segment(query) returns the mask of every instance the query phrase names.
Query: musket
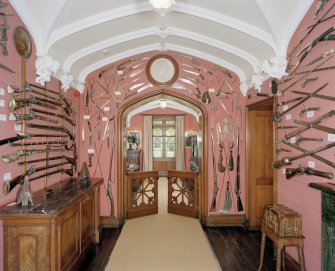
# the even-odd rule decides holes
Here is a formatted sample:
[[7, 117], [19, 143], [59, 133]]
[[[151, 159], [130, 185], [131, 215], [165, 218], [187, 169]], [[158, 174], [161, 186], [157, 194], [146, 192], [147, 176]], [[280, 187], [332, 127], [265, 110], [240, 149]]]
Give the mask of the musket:
[[[303, 80], [309, 76], [310, 74], [314, 72], [324, 64], [331, 59], [334, 55], [328, 56], [325, 60], [320, 63], [314, 68], [306, 73], [301, 77], [292, 83], [284, 89], [277, 92], [279, 92], [278, 95], [282, 95], [289, 89], [298, 83], [302, 80]], [[297, 72], [296, 74], [298, 74]]]
[[301, 127], [300, 127], [297, 129], [284, 136], [284, 140], [281, 141], [287, 140], [307, 130], [313, 126], [317, 124], [319, 124], [323, 121], [324, 121], [329, 118], [335, 115], [335, 110], [332, 110], [328, 112], [316, 119], [307, 126]]
[[[30, 142], [14, 143], [10, 143], [10, 146], [16, 147], [21, 146], [28, 146], [45, 145], [60, 145], [65, 146], [67, 143], [67, 141], [39, 141], [37, 142]], [[68, 148], [66, 147], [65, 147], [66, 149]]]
[[322, 21], [333, 8], [335, 6], [335, 2], [324, 14], [316, 23], [309, 27], [310, 28], [308, 32], [305, 35], [298, 43], [296, 46], [294, 46], [289, 54], [291, 57], [297, 49], [304, 41], [309, 35]]
[[[275, 112], [272, 117], [274, 119], [272, 120], [277, 122], [281, 120], [282, 116], [286, 114], [298, 106], [303, 103], [311, 97], [308, 96], [306, 96], [303, 98], [295, 104], [289, 108], [280, 113], [279, 112]], [[315, 94], [319, 92], [323, 89], [329, 84], [327, 83], [326, 83], [320, 87], [311, 94]]]
[[3, 185], [3, 193], [6, 195], [11, 191], [13, 190], [15, 186], [22, 182], [25, 176], [33, 174], [37, 172], [51, 168], [58, 167], [69, 163], [70, 162], [67, 161], [63, 162], [52, 165], [45, 166], [37, 168], [34, 166], [33, 166], [28, 170], [24, 172], [24, 173], [20, 175], [15, 177], [9, 181], [5, 182]]
[[33, 180], [39, 179], [43, 177], [49, 176], [59, 173], [63, 172], [64, 173], [70, 176], [73, 176], [73, 171], [74, 170], [70, 169], [59, 168], [59, 169], [49, 172], [36, 176], [30, 178], [29, 181], [35, 181]]
[[75, 135], [70, 131], [64, 127], [62, 126], [53, 126], [43, 125], [28, 123], [26, 123], [26, 127], [49, 130], [58, 131], [64, 132], [69, 135], [70, 139], [73, 140], [75, 139]]
[[296, 128], [299, 126], [277, 126], [277, 129], [291, 129]]
[[240, 140], [239, 136], [239, 132], [238, 130], [237, 137], [237, 149], [236, 166], [236, 174], [235, 187], [235, 191], [237, 199], [237, 210], [240, 211], [238, 212], [243, 211], [243, 205], [240, 196], [240, 158], [239, 147], [240, 143], [239, 140]]
[[8, 85], [7, 88], [8, 93], [11, 94], [18, 93], [29, 92], [37, 94], [43, 97], [48, 98], [48, 99], [57, 101], [60, 105], [61, 104], [63, 100], [58, 99], [52, 96], [44, 94], [38, 91], [33, 89], [33, 88], [25, 86], [23, 88], [19, 88], [15, 86], [11, 85]]
[[16, 135], [18, 136], [11, 137], [4, 139], [0, 140], [0, 146], [14, 142], [20, 140], [28, 138], [28, 136], [22, 135]]
[[277, 106], [285, 105], [290, 103], [293, 102], [299, 101], [304, 98], [302, 96], [300, 97], [295, 98], [280, 102], [277, 103]]
[[17, 151], [13, 153], [7, 154], [2, 155], [2, 161], [6, 163], [10, 163], [16, 161], [21, 157], [23, 156], [27, 156], [35, 154], [44, 153], [54, 151], [60, 151], [64, 149], [62, 148], [57, 148], [53, 149], [47, 149], [49, 150], [44, 149], [20, 150]]
[[299, 126], [277, 126], [277, 129], [291, 129], [296, 128]]
[[57, 108], [57, 107], [51, 104], [44, 102], [42, 102], [39, 98], [32, 96], [28, 97], [30, 98], [18, 99], [10, 99], [9, 102], [9, 110], [10, 112], [14, 112], [19, 109], [25, 106], [29, 105], [34, 104], [46, 107], [52, 109], [56, 110]]
[[329, 28], [320, 35], [315, 39], [313, 40], [309, 43], [296, 55], [297, 57], [301, 55], [302, 55], [300, 59], [299, 58], [299, 63], [303, 62], [302, 61], [307, 55], [311, 50], [314, 47], [320, 42], [327, 40], [328, 40], [327, 36], [335, 30], [335, 26], [332, 26]]
[[31, 108], [28, 113], [20, 114], [10, 113], [9, 119], [18, 121], [19, 120], [23, 121], [28, 120], [32, 120], [37, 119], [53, 123], [58, 124], [58, 121], [53, 119], [51, 119], [47, 117], [45, 117], [35, 114], [33, 110]]
[[253, 94], [248, 94], [248, 99], [250, 99], [252, 97], [271, 97], [269, 94], [265, 93], [257, 93]]
[[311, 123], [309, 122], [298, 120], [294, 120], [295, 123], [300, 125], [304, 125], [305, 127], [312, 128], [322, 131], [324, 131], [328, 133], [335, 134], [335, 128], [328, 127], [312, 122]]
[[1, 63], [0, 64], [0, 68], [12, 73], [16, 73], [14, 71], [5, 65]]
[[273, 162], [272, 166], [274, 167], [272, 168], [278, 169], [285, 165], [291, 165], [292, 163], [292, 161], [308, 156], [310, 156], [317, 153], [331, 148], [335, 146], [335, 142], [331, 143], [321, 146], [310, 151], [305, 152], [302, 154], [296, 156], [290, 157], [285, 157], [279, 160]]
[[[312, 157], [332, 167], [333, 168], [335, 168], [335, 163], [328, 160], [322, 157], [317, 155], [318, 154], [311, 154], [313, 155], [309, 155]], [[282, 142], [289, 146], [293, 148], [302, 152], [306, 152], [309, 151], [301, 147], [291, 143], [287, 141]]]
[[71, 119], [65, 115], [64, 114], [60, 114], [47, 111], [41, 110], [36, 108], [30, 109], [34, 114], [35, 112], [44, 114], [53, 116], [61, 118], [65, 120], [73, 126], [75, 126], [75, 122]]
[[332, 101], [335, 101], [335, 97], [318, 94], [316, 94], [300, 91], [296, 91], [292, 90], [291, 92], [297, 94], [303, 95], [311, 97], [319, 98]]
[[283, 151], [284, 152], [291, 152], [291, 150], [283, 148], [278, 145], [276, 149], [276, 153], [279, 153]]
[[50, 161], [55, 160], [65, 159], [70, 163], [73, 165], [75, 165], [76, 161], [76, 158], [69, 157], [64, 155], [59, 155], [57, 156], [52, 157], [37, 159], [24, 161], [18, 162], [18, 165], [24, 165], [34, 163], [46, 161]]
[[111, 150], [109, 167], [109, 171], [107, 187], [107, 195], [110, 201], [111, 207], [111, 211], [110, 216], [112, 217], [116, 216], [114, 214], [114, 203], [112, 189], [112, 170], [113, 164], [114, 146], [114, 141], [115, 135], [114, 137], [115, 129], [115, 124], [113, 123], [112, 141], [111, 146]]
[[332, 179], [334, 178], [334, 174], [330, 172], [326, 172], [318, 170], [316, 170], [310, 167], [306, 167], [300, 166], [296, 168], [286, 168], [286, 173], [285, 171], [286, 179], [290, 179], [295, 176], [298, 175], [302, 175], [304, 174], [309, 175], [316, 176], [328, 179]]

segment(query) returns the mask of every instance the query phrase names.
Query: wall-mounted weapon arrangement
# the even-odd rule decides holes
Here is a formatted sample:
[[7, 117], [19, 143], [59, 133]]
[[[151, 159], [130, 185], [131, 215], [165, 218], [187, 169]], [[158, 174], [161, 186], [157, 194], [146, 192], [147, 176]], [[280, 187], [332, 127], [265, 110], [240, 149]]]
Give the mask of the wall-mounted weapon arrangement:
[[[289, 56], [287, 70], [288, 76], [280, 80], [276, 103], [277, 107], [283, 106], [281, 111], [279, 107], [273, 117], [273, 119], [276, 123], [285, 119], [285, 124], [280, 126], [275, 123], [280, 138], [276, 144], [282, 143], [289, 147], [288, 149], [277, 146], [277, 152], [280, 156], [277, 161], [273, 161], [273, 167], [277, 169], [282, 167], [291, 165], [295, 161], [300, 162], [299, 160], [306, 157], [310, 157], [331, 168], [335, 168], [335, 163], [324, 154], [324, 151], [331, 149], [335, 146], [333, 141], [330, 136], [335, 133], [335, 128], [323, 124], [335, 115], [334, 109], [326, 113], [319, 102], [331, 102], [335, 101], [335, 97], [328, 95], [330, 86], [327, 82], [330, 76], [325, 77], [327, 71], [334, 69], [335, 65], [327, 64], [334, 61], [334, 51], [335, 29], [334, 24], [331, 24], [331, 20], [335, 18], [332, 14], [335, 7], [335, 2], [320, 0], [316, 5], [312, 20], [316, 20], [311, 25], [297, 34], [302, 36], [295, 46], [293, 46]], [[289, 179], [295, 176], [302, 175], [311, 175], [323, 178], [332, 179], [334, 174], [309, 167], [299, 166], [295, 168], [286, 168], [286, 178]], [[301, 152], [301, 153], [290, 157], [286, 155], [293, 150]], [[296, 87], [300, 82], [303, 89], [293, 89], [294, 85]], [[305, 118], [310, 118], [310, 121], [306, 121]], [[327, 140], [328, 138], [328, 143], [321, 143]], [[314, 52], [319, 48], [319, 53]], [[299, 111], [297, 106], [301, 106]], [[316, 137], [315, 131], [318, 132]], [[288, 96], [284, 98], [284, 94]], [[300, 95], [296, 97], [293, 95]], [[294, 129], [290, 131], [286, 130]]]

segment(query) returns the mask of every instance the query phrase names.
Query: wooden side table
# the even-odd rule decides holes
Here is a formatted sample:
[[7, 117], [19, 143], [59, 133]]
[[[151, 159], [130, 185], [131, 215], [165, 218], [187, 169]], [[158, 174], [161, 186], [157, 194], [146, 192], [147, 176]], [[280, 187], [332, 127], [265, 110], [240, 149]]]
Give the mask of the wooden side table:
[[260, 253], [260, 261], [258, 271], [261, 271], [262, 265], [263, 265], [266, 236], [270, 238], [273, 242], [275, 247], [276, 261], [276, 271], [280, 271], [282, 265], [285, 271], [285, 247], [290, 246], [296, 246], [298, 250], [300, 269], [301, 271], [305, 271], [304, 246], [304, 237], [301, 232], [302, 218], [300, 214], [294, 211], [283, 205], [279, 204], [275, 204], [273, 205], [266, 205], [264, 208], [264, 216], [261, 233], [262, 232], [261, 246]]

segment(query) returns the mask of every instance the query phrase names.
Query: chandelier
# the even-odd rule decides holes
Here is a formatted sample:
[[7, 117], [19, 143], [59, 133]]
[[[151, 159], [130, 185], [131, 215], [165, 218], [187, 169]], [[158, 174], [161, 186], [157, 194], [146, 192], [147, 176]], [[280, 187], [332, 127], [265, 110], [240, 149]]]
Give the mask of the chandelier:
[[150, 3], [158, 14], [161, 16], [165, 16], [166, 15], [170, 12], [173, 5], [175, 5], [175, 0], [149, 0]]

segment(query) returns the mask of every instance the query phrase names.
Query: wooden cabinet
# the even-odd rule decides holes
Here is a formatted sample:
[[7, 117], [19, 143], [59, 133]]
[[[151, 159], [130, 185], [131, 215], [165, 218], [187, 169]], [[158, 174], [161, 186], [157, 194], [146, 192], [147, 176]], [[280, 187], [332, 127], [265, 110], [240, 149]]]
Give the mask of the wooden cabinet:
[[53, 271], [66, 270], [77, 270], [81, 262], [90, 248], [99, 241], [100, 212], [99, 211], [99, 186], [102, 182], [102, 179], [91, 179], [89, 186], [81, 187], [76, 179], [69, 179], [49, 188], [53, 191], [50, 196], [46, 197], [44, 191], [37, 192], [33, 195], [34, 199], [34, 206], [30, 207], [4, 206], [0, 208], [0, 217], [3, 221], [4, 233], [4, 270], [36, 271], [49, 270]]

